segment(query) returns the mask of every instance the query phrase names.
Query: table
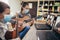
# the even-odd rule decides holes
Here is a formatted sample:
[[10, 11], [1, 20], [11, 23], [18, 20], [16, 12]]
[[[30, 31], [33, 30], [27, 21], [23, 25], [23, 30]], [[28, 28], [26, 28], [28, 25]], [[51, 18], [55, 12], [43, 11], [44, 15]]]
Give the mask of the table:
[[50, 25], [46, 24], [46, 21], [42, 20], [43, 21], [39, 20], [41, 21], [36, 21], [35, 24], [36, 29], [39, 30], [51, 30], [52, 28]]

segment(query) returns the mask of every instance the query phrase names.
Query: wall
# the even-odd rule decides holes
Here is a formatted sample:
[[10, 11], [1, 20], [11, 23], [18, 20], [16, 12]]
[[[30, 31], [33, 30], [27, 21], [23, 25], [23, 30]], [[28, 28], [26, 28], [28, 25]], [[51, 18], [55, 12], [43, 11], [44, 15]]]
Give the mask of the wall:
[[8, 1], [9, 0], [0, 0], [1, 1], [6, 3], [9, 4]]
[[20, 6], [21, 0], [0, 0], [1, 1], [5, 2], [6, 3], [10, 6], [11, 10], [10, 8], [11, 12], [12, 17], [14, 15], [16, 15], [14, 14], [18, 11], [20, 11], [21, 5]]
[[16, 15], [14, 14], [18, 11], [20, 11], [21, 7], [20, 2], [21, 4], [21, 0], [10, 0], [8, 1], [10, 8], [11, 6], [11, 15]]
[[[29, 2], [35, 1], [39, 1], [37, 0], [21, 0], [26, 2], [31, 1]], [[39, 0], [42, 1], [55, 1], [55, 0]], [[60, 0], [56, 0], [57, 1], [60, 1]]]
[[37, 0], [21, 0], [23, 1], [27, 1], [25, 2], [32, 1], [39, 1]]

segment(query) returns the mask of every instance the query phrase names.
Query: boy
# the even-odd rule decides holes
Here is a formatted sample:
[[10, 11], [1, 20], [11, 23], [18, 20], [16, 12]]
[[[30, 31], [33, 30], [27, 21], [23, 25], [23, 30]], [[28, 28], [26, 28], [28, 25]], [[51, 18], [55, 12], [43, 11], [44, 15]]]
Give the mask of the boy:
[[5, 14], [9, 14], [10, 12], [10, 7], [6, 4], [4, 2], [0, 2], [0, 38], [1, 40], [5, 40], [4, 36], [5, 32], [5, 28], [7, 30], [4, 20], [4, 16]]

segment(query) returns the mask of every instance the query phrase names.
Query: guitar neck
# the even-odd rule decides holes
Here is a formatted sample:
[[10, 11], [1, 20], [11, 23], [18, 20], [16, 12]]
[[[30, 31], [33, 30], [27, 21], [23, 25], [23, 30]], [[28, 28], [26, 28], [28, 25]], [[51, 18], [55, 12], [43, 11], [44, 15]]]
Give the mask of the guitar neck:
[[16, 15], [16, 34], [18, 38], [18, 17], [19, 19], [17, 12]]

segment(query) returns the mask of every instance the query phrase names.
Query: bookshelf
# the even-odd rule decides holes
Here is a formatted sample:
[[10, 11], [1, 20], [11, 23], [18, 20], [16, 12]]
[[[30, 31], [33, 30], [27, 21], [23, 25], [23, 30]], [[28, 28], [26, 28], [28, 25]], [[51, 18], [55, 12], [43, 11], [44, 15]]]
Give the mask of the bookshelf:
[[60, 0], [38, 0], [37, 12], [37, 16], [42, 16], [43, 14], [56, 13], [60, 13]]

